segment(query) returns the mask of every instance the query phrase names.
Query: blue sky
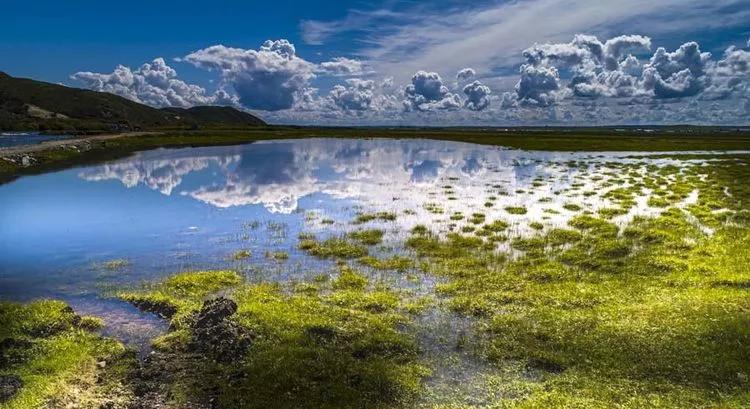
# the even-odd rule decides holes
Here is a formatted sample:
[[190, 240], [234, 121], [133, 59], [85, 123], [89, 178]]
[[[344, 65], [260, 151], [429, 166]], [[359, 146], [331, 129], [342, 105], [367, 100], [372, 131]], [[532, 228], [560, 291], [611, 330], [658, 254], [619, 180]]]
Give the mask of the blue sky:
[[11, 1], [4, 5], [0, 36], [0, 69], [14, 75], [111, 92], [154, 106], [216, 104], [231, 105], [254, 112], [272, 122], [312, 124], [485, 125], [664, 123], [743, 124], [750, 122], [750, 0], [633, 0], [629, 1], [565, 0], [386, 2], [337, 1], [315, 2], [283, 0], [272, 2], [230, 1], [194, 2]]

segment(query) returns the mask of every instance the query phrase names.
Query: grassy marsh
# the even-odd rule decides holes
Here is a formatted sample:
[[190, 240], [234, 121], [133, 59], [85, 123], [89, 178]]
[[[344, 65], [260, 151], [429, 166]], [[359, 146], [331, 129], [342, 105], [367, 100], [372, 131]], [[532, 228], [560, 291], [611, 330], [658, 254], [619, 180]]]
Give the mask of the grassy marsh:
[[[119, 298], [170, 320], [170, 332], [154, 340], [153, 356], [139, 368], [121, 344], [95, 334], [101, 322], [91, 317], [78, 318], [59, 301], [39, 301], [24, 305], [0, 303], [1, 320], [15, 325], [0, 328], [0, 340], [21, 340], [22, 348], [3, 346], [3, 357], [20, 358], [0, 373], [20, 376], [25, 386], [5, 407], [36, 407], [76, 384], [96, 385], [88, 398], [107, 396], [123, 407], [135, 401], [134, 391], [146, 391], [168, 408], [217, 404], [221, 407], [543, 408], [552, 407], [750, 407], [750, 283], [750, 182], [750, 162], [743, 155], [705, 162], [655, 165], [645, 162], [543, 162], [545, 166], [578, 170], [559, 188], [559, 174], [530, 181], [532, 189], [517, 189], [527, 206], [505, 206], [505, 195], [487, 197], [493, 206], [485, 207], [483, 195], [474, 207], [434, 200], [416, 206], [431, 219], [417, 221], [417, 212], [391, 208], [356, 214], [351, 223], [316, 222], [323, 230], [301, 234], [289, 247], [267, 250], [266, 257], [280, 270], [291, 270], [298, 256], [321, 262], [328, 268], [291, 279], [273, 277], [251, 280], [246, 271], [217, 270], [178, 273], [166, 279], [117, 292]], [[239, 347], [227, 362], [196, 350], [201, 334], [197, 325], [203, 311], [215, 299], [230, 299], [237, 308], [220, 322], [230, 335], [210, 348], [232, 347], [241, 338], [249, 341], [246, 350]], [[465, 325], [449, 336], [424, 323], [438, 315]], [[266, 233], [280, 242], [288, 236], [286, 226], [268, 223]], [[445, 371], [455, 375], [436, 390], [434, 385]], [[462, 186], [441, 184], [443, 193], [453, 195]], [[411, 279], [418, 291], [393, 285]], [[241, 251], [229, 257], [242, 261], [252, 255]], [[112, 372], [96, 364], [102, 360], [114, 363]], [[445, 355], [445, 362], [436, 363], [430, 351]], [[402, 221], [423, 223], [398, 231]], [[332, 230], [332, 224], [346, 224], [347, 230]], [[445, 367], [470, 368], [451, 373]], [[449, 389], [456, 395], [435, 396]]]

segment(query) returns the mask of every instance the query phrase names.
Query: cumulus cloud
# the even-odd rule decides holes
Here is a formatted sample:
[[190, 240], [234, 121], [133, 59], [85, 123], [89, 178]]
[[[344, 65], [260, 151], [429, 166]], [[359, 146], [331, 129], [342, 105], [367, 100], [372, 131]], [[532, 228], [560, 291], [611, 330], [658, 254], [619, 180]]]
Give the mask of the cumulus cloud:
[[[750, 61], [750, 52], [733, 46], [726, 50], [721, 60], [714, 62], [710, 53], [701, 51], [698, 42], [686, 42], [672, 52], [660, 46], [650, 57], [642, 61], [638, 58], [651, 49], [651, 38], [638, 35], [625, 35], [612, 38], [603, 42], [593, 35], [575, 35], [572, 41], [565, 43], [536, 44], [523, 51], [524, 62], [520, 69], [520, 76], [515, 88], [515, 97], [519, 106], [547, 107], [569, 98], [628, 98], [628, 103], [650, 103], [655, 100], [669, 100], [697, 96], [704, 99], [720, 99], [747, 93]], [[501, 106], [506, 107], [513, 106], [505, 94]]]
[[530, 64], [524, 64], [520, 69], [521, 73], [521, 77], [515, 87], [517, 98], [520, 104], [526, 106], [548, 106], [554, 103], [557, 97], [557, 92], [560, 88], [560, 78], [558, 70], [554, 67], [549, 67], [537, 66]]
[[476, 75], [476, 73], [474, 69], [470, 68], [464, 68], [460, 70], [459, 70], [455, 78], [459, 81], [464, 81], [468, 80]]
[[437, 109], [449, 109], [461, 107], [461, 101], [458, 95], [450, 92], [448, 88], [444, 84], [439, 74], [435, 72], [418, 71], [413, 76], [410, 84], [405, 87], [404, 92], [405, 100], [403, 101], [405, 109], [417, 111], [429, 111]]
[[355, 79], [346, 80], [347, 86], [339, 85], [334, 86], [330, 92], [329, 97], [334, 104], [338, 107], [345, 110], [363, 111], [371, 108], [373, 102], [374, 94], [375, 82], [371, 80]]
[[713, 64], [707, 69], [710, 80], [710, 84], [702, 95], [704, 99], [721, 99], [728, 98], [735, 95], [750, 97], [750, 51], [743, 50], [731, 45], [725, 51], [722, 59]]
[[319, 64], [320, 72], [332, 75], [361, 75], [364, 71], [363, 63], [358, 60], [351, 59], [344, 57], [336, 57], [331, 60]]
[[97, 91], [113, 93], [137, 102], [157, 107], [187, 107], [198, 105], [216, 104], [221, 105], [236, 105], [237, 97], [221, 89], [213, 95], [206, 95], [206, 90], [200, 86], [189, 84], [176, 78], [178, 73], [165, 62], [164, 58], [156, 58], [152, 62], [144, 64], [136, 70], [132, 70], [128, 67], [120, 65], [111, 73], [78, 72], [71, 75], [71, 79], [81, 82], [87, 88]]
[[651, 90], [656, 98], [671, 98], [691, 96], [698, 94], [703, 88], [705, 84], [704, 71], [711, 57], [711, 53], [701, 52], [697, 42], [689, 42], [682, 45], [673, 52], [668, 52], [664, 47], [659, 47], [644, 68], [643, 75], [643, 85], [646, 90]]
[[310, 82], [315, 76], [315, 65], [297, 56], [295, 48], [289, 41], [282, 39], [273, 41], [268, 39], [258, 50], [227, 47], [223, 45], [217, 45], [195, 51], [182, 59], [200, 68], [218, 71], [226, 83], [231, 84], [238, 94], [240, 103], [247, 108], [274, 111], [292, 108], [297, 100], [303, 95]]
[[471, 110], [478, 111], [482, 111], [490, 105], [490, 101], [489, 96], [491, 92], [490, 88], [484, 85], [479, 81], [474, 81], [473, 83], [466, 85], [463, 89], [463, 93], [468, 97], [464, 102], [465, 107]]

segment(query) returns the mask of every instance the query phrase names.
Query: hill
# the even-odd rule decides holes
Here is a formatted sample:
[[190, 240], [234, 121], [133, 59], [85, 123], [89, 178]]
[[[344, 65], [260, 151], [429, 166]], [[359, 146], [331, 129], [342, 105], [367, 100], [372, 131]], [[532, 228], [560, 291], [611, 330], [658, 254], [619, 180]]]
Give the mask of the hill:
[[12, 77], [0, 71], [0, 130], [60, 130], [84, 132], [91, 131], [111, 131], [161, 129], [190, 129], [211, 127], [230, 128], [241, 128], [266, 125], [262, 120], [248, 113], [229, 107], [207, 106], [188, 108], [172, 108], [158, 109], [135, 102], [113, 94], [75, 88], [29, 79]]
[[253, 115], [230, 107], [222, 106], [196, 106], [189, 108], [162, 108], [161, 111], [172, 115], [173, 119], [201, 126], [225, 127], [229, 125], [260, 126], [266, 125], [264, 121]]

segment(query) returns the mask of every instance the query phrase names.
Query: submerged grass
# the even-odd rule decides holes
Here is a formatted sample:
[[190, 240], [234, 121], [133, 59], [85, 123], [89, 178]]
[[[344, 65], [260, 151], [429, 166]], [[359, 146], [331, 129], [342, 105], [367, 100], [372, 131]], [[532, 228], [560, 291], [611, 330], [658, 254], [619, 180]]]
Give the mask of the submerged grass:
[[[750, 232], [747, 217], [721, 219], [705, 208], [726, 208], [729, 214], [738, 214], [750, 197], [748, 167], [718, 164], [707, 169], [709, 177], [680, 187], [658, 217], [637, 217], [623, 230], [606, 220], [622, 211], [600, 212], [602, 218], [582, 213], [570, 219], [569, 228], [555, 228], [539, 235], [514, 239], [510, 245], [524, 254], [510, 259], [486, 247], [481, 239], [453, 234], [441, 239], [425, 230], [413, 233], [406, 243], [420, 255], [425, 270], [448, 279], [436, 288], [455, 312], [475, 317], [484, 336], [486, 358], [508, 369], [522, 363], [515, 377], [516, 386], [522, 385], [523, 392], [504, 397], [502, 407], [745, 407], [750, 405], [750, 297]], [[694, 188], [701, 188], [698, 203], [683, 210], [672, 206]], [[624, 205], [633, 200], [628, 192], [620, 190], [611, 195]], [[700, 226], [710, 224], [716, 231], [712, 234], [706, 233]], [[501, 392], [510, 385], [496, 385]], [[725, 188], [733, 192], [732, 196], [724, 194]]]
[[348, 259], [364, 257], [368, 255], [368, 250], [364, 245], [350, 241], [345, 237], [333, 237], [320, 241], [312, 237], [307, 237], [301, 240], [298, 247], [309, 254], [319, 258], [335, 258]]

